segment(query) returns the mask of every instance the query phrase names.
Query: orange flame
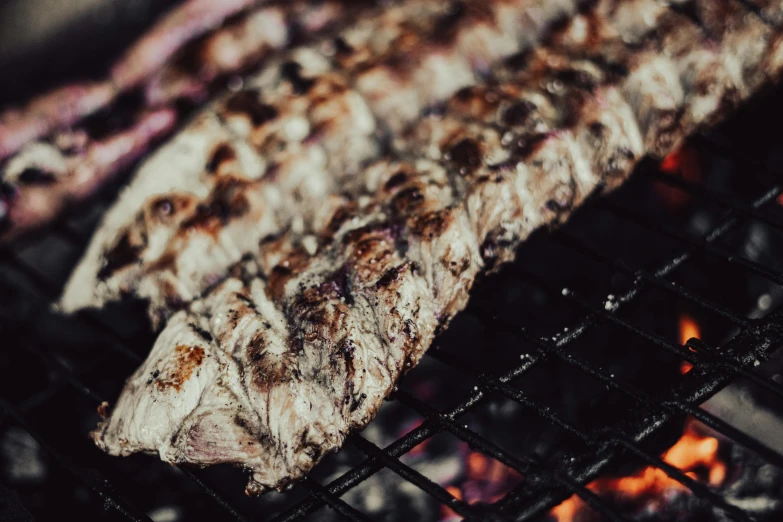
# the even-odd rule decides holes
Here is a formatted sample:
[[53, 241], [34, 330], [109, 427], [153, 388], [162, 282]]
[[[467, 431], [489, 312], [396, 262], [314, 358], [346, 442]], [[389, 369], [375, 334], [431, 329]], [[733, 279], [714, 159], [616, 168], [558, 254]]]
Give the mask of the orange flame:
[[[667, 451], [662, 456], [663, 461], [679, 469], [692, 478], [706, 482], [712, 486], [720, 486], [726, 478], [727, 470], [726, 464], [720, 461], [717, 455], [719, 444], [717, 439], [699, 434], [697, 430], [695, 421], [689, 419], [682, 437]], [[620, 478], [600, 478], [588, 484], [587, 488], [602, 497], [611, 497], [623, 501], [633, 500], [642, 505], [650, 505], [661, 499], [666, 491], [689, 491], [686, 487], [670, 477], [660, 469], [653, 467], [647, 467], [633, 475]], [[558, 522], [587, 522], [595, 518], [583, 500], [574, 495], [550, 511], [550, 516]]]
[[[494, 502], [502, 498], [509, 489], [501, 486], [519, 482], [522, 478], [516, 471], [479, 452], [469, 450], [465, 445], [464, 476], [460, 485], [451, 484], [445, 488], [453, 496], [470, 504], [478, 502]], [[727, 466], [717, 458], [719, 443], [717, 439], [699, 434], [692, 419], [686, 424], [682, 437], [661, 457], [665, 462], [683, 471], [687, 476], [717, 486], [722, 485], [727, 473]], [[689, 491], [686, 487], [670, 477], [663, 471], [654, 467], [647, 467], [635, 474], [619, 478], [600, 478], [587, 485], [588, 489], [603, 497], [611, 497], [626, 502], [630, 500], [640, 505], [650, 505], [660, 501], [668, 491]], [[581, 498], [575, 495], [551, 510], [550, 515], [558, 522], [590, 522], [597, 519]], [[693, 318], [683, 313], [679, 319], [679, 342], [684, 346], [689, 339], [701, 337], [699, 325]], [[451, 522], [462, 518], [445, 504], [441, 509], [441, 522]], [[682, 361], [680, 368], [683, 374], [691, 370], [692, 366], [688, 361]]]
[[469, 478], [479, 480], [486, 475], [489, 468], [488, 458], [482, 454], [474, 451], [469, 454], [467, 461], [467, 475]]
[[[684, 346], [691, 338], [700, 339], [701, 337], [701, 333], [698, 325], [693, 318], [686, 314], [682, 314], [679, 319], [679, 343]], [[687, 361], [682, 361], [680, 368], [681, 374], [686, 374], [692, 369], [693, 365]]]

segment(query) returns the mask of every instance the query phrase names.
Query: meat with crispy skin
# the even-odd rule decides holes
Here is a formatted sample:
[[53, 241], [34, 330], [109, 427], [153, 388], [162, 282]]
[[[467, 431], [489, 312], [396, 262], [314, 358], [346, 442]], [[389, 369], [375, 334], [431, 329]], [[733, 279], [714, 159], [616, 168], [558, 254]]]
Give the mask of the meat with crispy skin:
[[0, 115], [0, 161], [20, 149], [27, 143], [47, 134], [56, 128], [62, 126], [66, 127], [72, 125], [82, 118], [108, 105], [114, 99], [116, 91], [109, 81], [74, 84], [62, 86], [34, 98], [23, 107], [6, 109]]
[[191, 40], [220, 26], [224, 20], [264, 0], [186, 0], [183, 4], [174, 9], [160, 20], [156, 25], [127, 51], [110, 72], [110, 79], [118, 89], [123, 90], [136, 86], [160, 69], [176, 52]]
[[132, 376], [108, 419], [93, 433], [97, 446], [114, 455], [156, 451], [165, 462], [202, 464], [235, 463], [253, 472], [248, 493], [283, 487], [306, 474], [325, 453], [337, 450], [350, 432], [369, 423], [400, 376], [415, 365], [436, 335], [465, 304], [475, 277], [513, 258], [515, 247], [537, 228], [562, 222], [589, 196], [619, 186], [645, 153], [666, 154], [688, 133], [713, 122], [758, 89], [778, 79], [783, 65], [783, 38], [732, 0], [695, 0], [684, 13], [665, 14], [635, 41], [623, 41], [620, 25], [589, 15], [573, 18], [550, 45], [496, 71], [497, 82], [458, 92], [448, 103], [443, 113], [426, 116], [401, 137], [398, 152], [361, 171], [362, 190], [344, 196], [345, 201], [318, 232], [315, 253], [309, 254], [295, 230], [285, 235], [292, 250], [271, 269], [263, 262], [270, 250], [262, 248], [259, 272], [238, 273], [171, 318], [144, 365]]

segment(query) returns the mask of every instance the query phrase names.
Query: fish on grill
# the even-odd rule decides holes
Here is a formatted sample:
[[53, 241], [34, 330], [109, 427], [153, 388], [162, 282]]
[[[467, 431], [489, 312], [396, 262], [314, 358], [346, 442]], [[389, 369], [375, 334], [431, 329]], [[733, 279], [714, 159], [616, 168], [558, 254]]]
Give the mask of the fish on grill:
[[[306, 247], [303, 235], [291, 229], [274, 244], [287, 250], [271, 267], [264, 261], [275, 257], [270, 246], [261, 248], [259, 262], [236, 265], [231, 277], [170, 319], [143, 366], [131, 377], [112, 412], [93, 434], [97, 445], [114, 456], [153, 451], [167, 462], [206, 465], [232, 462], [252, 472], [248, 493], [283, 487], [307, 473], [324, 454], [338, 449], [349, 433], [368, 424], [401, 375], [415, 365], [438, 332], [464, 306], [476, 277], [513, 258], [515, 247], [535, 229], [564, 221], [587, 197], [618, 187], [645, 153], [664, 154], [679, 143], [682, 136], [716, 120], [756, 90], [778, 79], [783, 65], [783, 38], [732, 0], [694, 0], [684, 9], [663, 14], [640, 38], [624, 42], [621, 23], [581, 14], [562, 26], [549, 45], [495, 70], [497, 81], [457, 92], [440, 112], [424, 117], [401, 136], [395, 152], [361, 171], [362, 188], [344, 198], [316, 233], [314, 252]], [[763, 5], [775, 13], [783, 7], [771, 3]]]
[[[149, 113], [173, 115], [176, 120], [182, 120], [184, 111], [175, 109], [184, 101], [188, 104], [202, 103], [222, 79], [258, 64], [275, 50], [283, 49], [300, 34], [323, 34], [349, 23], [363, 12], [362, 2], [351, 4], [337, 1], [301, 0], [287, 3], [272, 2], [228, 23], [207, 36], [189, 43], [155, 72], [150, 62], [146, 67], [148, 78], [143, 86], [136, 86], [144, 92], [131, 101], [122, 93], [133, 85], [118, 86], [110, 81], [62, 87], [35, 99], [22, 109], [9, 109], [0, 115], [0, 157], [17, 152], [0, 166], [0, 178], [4, 185], [0, 197], [0, 242], [7, 242], [48, 222], [68, 206], [89, 196], [135, 159], [146, 153], [156, 141], [170, 133], [176, 122], [149, 133]], [[116, 136], [135, 136], [132, 147], [115, 147]], [[28, 169], [42, 170], [32, 183], [16, 175]], [[146, 47], [160, 39], [161, 28], [156, 28], [143, 39]], [[171, 19], [187, 24], [189, 19], [181, 13]], [[46, 177], [46, 191], [36, 181]], [[45, 139], [34, 140], [56, 128]], [[130, 50], [129, 56], [143, 55]], [[161, 57], [154, 57], [153, 61], [156, 66]], [[96, 154], [100, 156], [100, 162], [93, 161]]]
[[[287, 229], [302, 230], [319, 219], [323, 202], [352, 187], [360, 167], [379, 157], [393, 137], [424, 109], [439, 103], [460, 88], [474, 84], [494, 61], [531, 46], [546, 36], [549, 27], [577, 11], [577, 2], [497, 0], [479, 3], [408, 2], [365, 19], [325, 44], [298, 49], [246, 82], [246, 88], [212, 106], [176, 139], [146, 163], [97, 233], [67, 286], [60, 304], [64, 311], [102, 304], [128, 294], [150, 301], [150, 315], [157, 324], [223, 278], [229, 266], [256, 250], [260, 241], [272, 241]], [[199, 151], [188, 155], [188, 161], [176, 167], [177, 142], [188, 135], [199, 141]], [[607, 11], [619, 2], [603, 1], [599, 9]], [[627, 18], [641, 15], [620, 6]], [[158, 186], [164, 178], [168, 184], [161, 191]], [[167, 210], [162, 217], [156, 209], [161, 206]]]

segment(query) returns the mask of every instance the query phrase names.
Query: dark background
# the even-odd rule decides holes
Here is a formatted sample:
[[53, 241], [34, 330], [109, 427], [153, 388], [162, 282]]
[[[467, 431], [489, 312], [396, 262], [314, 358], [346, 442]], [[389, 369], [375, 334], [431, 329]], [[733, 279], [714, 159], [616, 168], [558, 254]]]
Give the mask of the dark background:
[[45, 89], [70, 81], [105, 76], [107, 69], [129, 44], [134, 41], [155, 18], [175, 4], [178, 0], [0, 0], [0, 108], [21, 103]]

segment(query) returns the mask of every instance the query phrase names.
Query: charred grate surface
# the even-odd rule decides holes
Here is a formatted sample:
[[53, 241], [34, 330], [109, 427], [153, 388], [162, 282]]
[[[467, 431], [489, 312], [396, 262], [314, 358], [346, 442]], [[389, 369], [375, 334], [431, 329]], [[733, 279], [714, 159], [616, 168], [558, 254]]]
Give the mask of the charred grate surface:
[[[568, 225], [552, 233], [538, 233], [522, 247], [517, 262], [479, 284], [468, 307], [393, 394], [378, 419], [289, 492], [252, 499], [241, 497], [242, 472], [231, 469], [173, 468], [150, 457], [111, 458], [100, 453], [85, 437], [98, 420], [97, 406], [115, 399], [125, 379], [142, 360], [153, 339], [137, 310], [126, 307], [64, 319], [46, 312], [46, 306], [58, 293], [107, 200], [61, 224], [53, 231], [0, 255], [1, 400], [0, 435], [25, 433], [48, 473], [0, 477], [12, 483], [26, 502], [37, 504], [43, 519], [66, 509], [83, 519], [150, 520], [205, 518], [237, 520], [404, 519], [408, 506], [397, 504], [371, 509], [351, 495], [370, 495], [366, 487], [373, 476], [384, 475], [391, 483], [420, 492], [433, 505], [472, 520], [535, 520], [574, 493], [607, 520], [626, 519], [585, 485], [601, 473], [643, 466], [656, 467], [733, 520], [755, 520], [752, 515], [731, 504], [716, 491], [666, 463], [659, 456], [688, 415], [782, 469], [783, 455], [699, 405], [731, 382], [746, 381], [780, 404], [783, 386], [755, 369], [783, 344], [783, 288], [783, 157], [775, 157], [783, 132], [775, 124], [783, 114], [779, 93], [757, 101], [714, 133], [693, 138], [677, 173], [662, 172], [656, 164], [641, 165], [629, 183], [610, 197], [588, 204]], [[443, 437], [484, 455], [519, 474], [518, 482], [495, 498], [476, 504], [457, 498], [413, 452]], [[697, 319], [704, 335], [681, 344], [676, 336], [676, 319], [684, 314]], [[404, 432], [393, 426], [403, 419], [416, 419]], [[685, 375], [676, 370], [683, 360], [694, 366]], [[37, 492], [48, 498], [45, 510]]]

